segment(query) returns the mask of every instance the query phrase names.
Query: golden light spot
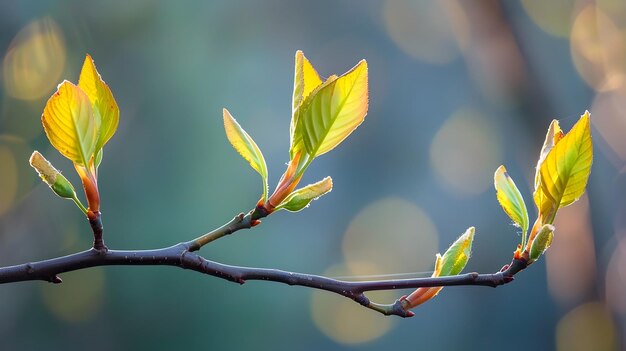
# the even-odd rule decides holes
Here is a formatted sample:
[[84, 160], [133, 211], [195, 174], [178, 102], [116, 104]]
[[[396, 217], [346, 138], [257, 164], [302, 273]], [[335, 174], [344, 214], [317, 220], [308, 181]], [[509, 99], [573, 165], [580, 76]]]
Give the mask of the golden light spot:
[[50, 284], [41, 285], [41, 296], [44, 304], [48, 310], [60, 319], [72, 323], [79, 323], [87, 321], [95, 316], [100, 309], [102, 302], [105, 277], [104, 272], [102, 268], [91, 268], [87, 269], [66, 273], [61, 276], [63, 283], [54, 285]]
[[587, 84], [597, 91], [606, 91], [618, 88], [624, 84], [626, 77], [626, 49], [624, 32], [617, 27], [610, 17], [593, 5], [588, 5], [579, 13], [574, 22], [570, 37], [571, 55], [577, 71]]
[[596, 6], [600, 9], [606, 14], [610, 16], [615, 22], [620, 24], [623, 29], [626, 19], [626, 2], [622, 0], [594, 0]]
[[[619, 158], [619, 160], [610, 159], [618, 169], [622, 167], [626, 161], [626, 138], [623, 137], [626, 130], [626, 116], [623, 111], [626, 111], [626, 84], [617, 89], [606, 92], [598, 93], [595, 98], [591, 110], [593, 117], [590, 121], [612, 150]], [[604, 147], [601, 143], [598, 147]]]
[[558, 351], [586, 351], [590, 350], [599, 351], [610, 351], [619, 349], [617, 337], [614, 323], [610, 315], [605, 306], [597, 302], [592, 302], [580, 306], [571, 311], [560, 320], [557, 326], [556, 337], [556, 345]]
[[523, 7], [528, 15], [536, 25], [546, 32], [554, 36], [567, 38], [569, 34], [574, 10], [577, 0], [562, 0], [554, 1], [532, 0], [522, 0]]
[[480, 112], [471, 109], [463, 108], [454, 113], [444, 124], [434, 137], [430, 149], [430, 160], [437, 177], [446, 190], [454, 194], [480, 194], [493, 186], [492, 173], [499, 166], [501, 158], [500, 143], [497, 131]]
[[589, 294], [594, 287], [596, 267], [594, 243], [589, 214], [589, 202], [586, 193], [575, 203], [559, 211], [554, 224], [556, 229], [551, 247], [546, 253], [546, 266], [548, 286], [550, 293], [556, 301], [564, 303], [579, 301]]
[[0, 145], [0, 215], [1, 215], [11, 208], [16, 198], [18, 187], [18, 171], [15, 158], [11, 149], [4, 145]]
[[37, 174], [29, 165], [28, 160], [33, 151], [31, 146], [22, 139], [13, 135], [4, 134], [0, 134], [0, 153], [0, 216], [12, 207], [17, 205], [33, 188], [37, 184], [41, 183]]
[[421, 1], [415, 2], [407, 0], [388, 0], [385, 4], [383, 10], [383, 20], [388, 34], [398, 47], [413, 58], [436, 64], [445, 64], [456, 58], [459, 54], [459, 45], [464, 45], [467, 40], [467, 18], [459, 5], [454, 0], [436, 1]]
[[31, 22], [20, 31], [11, 42], [3, 63], [4, 84], [7, 94], [18, 99], [31, 100], [40, 98], [50, 93], [58, 83], [65, 66], [66, 52], [63, 34], [57, 23], [48, 16]]
[[[346, 264], [355, 274], [364, 275], [371, 274], [408, 272], [432, 270], [438, 247], [438, 234], [435, 226], [427, 214], [414, 204], [405, 200], [391, 197], [376, 201], [360, 211], [352, 220], [344, 236], [342, 248]], [[382, 272], [373, 272], [360, 262], [364, 259], [379, 268]]]
[[[389, 331], [393, 324], [393, 319], [368, 309], [349, 299], [326, 291], [314, 290], [312, 294], [311, 307], [312, 318], [318, 329], [331, 339], [341, 344], [360, 344], [369, 342], [381, 337]], [[380, 303], [391, 303], [398, 298], [397, 293], [390, 291], [365, 293], [371, 300]], [[346, 266], [342, 265], [336, 265], [327, 270], [323, 275], [332, 277], [357, 274]], [[381, 270], [372, 266], [371, 261], [364, 270]]]
[[624, 315], [626, 315], [626, 231], [623, 231], [615, 236], [622, 238], [619, 243], [613, 254], [607, 269], [606, 278], [606, 291], [607, 303], [611, 308], [611, 309]]

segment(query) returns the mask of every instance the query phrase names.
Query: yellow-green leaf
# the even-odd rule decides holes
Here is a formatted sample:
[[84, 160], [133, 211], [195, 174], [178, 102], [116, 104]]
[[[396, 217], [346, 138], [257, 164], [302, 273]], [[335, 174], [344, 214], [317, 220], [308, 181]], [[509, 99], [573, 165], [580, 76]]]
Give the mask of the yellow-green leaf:
[[536, 261], [551, 245], [555, 228], [552, 224], [546, 224], [541, 228], [539, 232], [534, 239], [532, 243], [529, 255], [531, 262]]
[[316, 88], [322, 84], [322, 80], [310, 62], [304, 55], [302, 51], [298, 50], [295, 56], [294, 85], [292, 108], [292, 117], [290, 125], [290, 150], [294, 149], [294, 145], [301, 140], [301, 137], [296, 139], [294, 135], [297, 124], [299, 113], [298, 114], [299, 108], [305, 100], [314, 90]]
[[294, 112], [312, 91], [323, 82], [310, 62], [304, 55], [302, 51], [298, 50], [295, 56], [294, 88], [293, 95], [293, 101], [292, 108]]
[[584, 192], [591, 169], [593, 155], [593, 151], [590, 127], [590, 117], [589, 112], [585, 112], [571, 130], [560, 140], [556, 144], [541, 163], [540, 172], [540, 184], [543, 194], [547, 200], [542, 202], [539, 209], [546, 223], [552, 222], [558, 208], [564, 207], [576, 201]]
[[292, 212], [297, 212], [307, 207], [313, 201], [324, 195], [332, 190], [333, 183], [331, 177], [327, 177], [316, 183], [308, 185], [302, 188], [296, 190], [289, 195], [282, 203], [278, 205], [276, 209], [285, 209]]
[[558, 120], [553, 120], [548, 129], [540, 154], [537, 164], [534, 185], [534, 191], [533, 195], [534, 201], [538, 209], [542, 208], [544, 203], [548, 208], [550, 204], [549, 201], [544, 195], [540, 185], [540, 173], [541, 165], [556, 143], [557, 143], [563, 138], [564, 134], [560, 127]]
[[521, 227], [524, 237], [529, 227], [529, 221], [527, 209], [521, 194], [515, 183], [508, 174], [505, 167], [502, 164], [496, 171], [494, 175], [494, 184], [496, 191], [497, 198], [503, 209], [516, 225]]
[[334, 80], [329, 80], [320, 86], [317, 91], [312, 92], [300, 108], [300, 112], [296, 134], [300, 133], [307, 153], [312, 157], [317, 157], [331, 150], [344, 140], [355, 129], [362, 123], [368, 108], [368, 74], [366, 61], [362, 60], [359, 64], [342, 76]]
[[[467, 263], [471, 255], [471, 250], [475, 229], [474, 227], [470, 227], [450, 246], [443, 256], [437, 253], [434, 271], [431, 277], [458, 275], [463, 269]], [[405, 310], [411, 309], [424, 303], [435, 297], [444, 287], [422, 287], [417, 289], [405, 298], [401, 300]]]
[[[303, 137], [305, 126], [299, 122], [301, 116], [305, 114], [306, 106], [310, 105], [312, 101], [316, 97], [318, 92], [332, 83], [339, 78], [337, 75], [332, 75], [319, 85], [312, 91], [309, 94], [303, 101], [295, 112], [296, 116], [292, 118], [292, 122], [297, 121], [291, 134], [290, 157], [293, 160], [297, 151], [304, 150], [306, 154], [306, 151], [304, 144]], [[305, 159], [311, 160], [315, 157], [307, 154], [309, 156], [300, 158], [302, 163]]]
[[442, 257], [441, 262], [441, 267], [439, 271], [439, 276], [445, 276], [456, 275], [460, 273], [466, 265], [471, 255], [471, 249], [475, 231], [475, 227], [470, 227], [449, 247]]
[[261, 175], [263, 182], [263, 202], [267, 197], [268, 188], [267, 171], [267, 167], [262, 153], [254, 141], [231, 115], [228, 110], [224, 108], [223, 113], [224, 124], [227, 137], [229, 141], [234, 148], [251, 166], [255, 170]]
[[559, 124], [558, 120], [555, 119], [551, 122], [546, 135], [540, 154], [538, 162], [536, 167], [535, 182], [535, 190], [539, 188], [540, 176], [539, 172], [541, 164], [542, 164], [548, 154], [556, 144], [563, 138], [564, 134]]
[[52, 145], [62, 154], [76, 164], [86, 166], [94, 154], [98, 138], [99, 120], [94, 117], [92, 107], [88, 97], [81, 89], [70, 82], [65, 81], [59, 85], [57, 90], [48, 101], [44, 109], [42, 120], [45, 132]]
[[97, 145], [96, 150], [98, 152], [115, 133], [119, 122], [119, 108], [109, 87], [101, 78], [90, 55], [87, 54], [80, 74], [78, 86], [87, 94], [92, 105], [95, 118], [100, 118], [100, 125]]

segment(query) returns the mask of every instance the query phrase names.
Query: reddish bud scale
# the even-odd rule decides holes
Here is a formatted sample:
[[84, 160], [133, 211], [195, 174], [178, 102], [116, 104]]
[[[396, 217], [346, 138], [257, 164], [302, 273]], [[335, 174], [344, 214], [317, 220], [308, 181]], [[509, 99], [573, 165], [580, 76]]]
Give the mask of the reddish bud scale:
[[88, 204], [88, 208], [89, 212], [98, 212], [100, 203], [99, 193], [97, 184], [97, 180], [94, 173], [87, 170], [85, 167], [75, 164], [75, 167], [81, 179], [85, 193]]

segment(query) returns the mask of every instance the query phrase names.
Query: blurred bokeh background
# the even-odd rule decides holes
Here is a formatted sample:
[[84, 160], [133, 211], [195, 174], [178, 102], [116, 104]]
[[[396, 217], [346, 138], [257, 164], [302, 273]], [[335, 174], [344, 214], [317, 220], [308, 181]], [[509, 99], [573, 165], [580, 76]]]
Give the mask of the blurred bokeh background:
[[[626, 4], [623, 0], [517, 1], [282, 1], [252, 2], [232, 1], [108, 1], [87, 4], [83, 1], [1, 2], [0, 12], [0, 266], [65, 255], [89, 247], [92, 238], [87, 224], [72, 203], [55, 197], [27, 164], [31, 150], [38, 149], [75, 183], [80, 184], [69, 162], [48, 144], [39, 119], [44, 106], [61, 79], [76, 81], [86, 52], [91, 54], [122, 109], [118, 132], [106, 147], [100, 178], [106, 241], [111, 248], [156, 248], [188, 240], [253, 207], [261, 191], [258, 177], [229, 145], [223, 132], [221, 108], [226, 106], [263, 149], [274, 185], [287, 162], [294, 52], [301, 48], [323, 76], [344, 72], [364, 57], [370, 65], [370, 108], [364, 124], [339, 148], [315, 161], [305, 176], [304, 184], [332, 175], [336, 189], [300, 214], [280, 213], [265, 220], [261, 226], [212, 243], [200, 253], [221, 262], [340, 276], [417, 272], [414, 276], [429, 275], [436, 253], [443, 250], [470, 225], [478, 229], [468, 271], [494, 272], [509, 261], [520, 235], [496, 202], [491, 174], [504, 163], [532, 208], [531, 187], [536, 159], [549, 122], [556, 117], [567, 131], [586, 109], [591, 110], [595, 155], [587, 194], [576, 204], [558, 213], [556, 238], [547, 256], [506, 286], [496, 289], [473, 287], [448, 288], [406, 320], [384, 317], [333, 294], [262, 282], [250, 282], [242, 286], [179, 269], [158, 267], [114, 267], [91, 269], [63, 275], [64, 283], [56, 286], [38, 281], [0, 286], [0, 350], [300, 349], [304, 350], [395, 349], [620, 350], [626, 343]], [[389, 303], [407, 291], [372, 294], [378, 301]]]

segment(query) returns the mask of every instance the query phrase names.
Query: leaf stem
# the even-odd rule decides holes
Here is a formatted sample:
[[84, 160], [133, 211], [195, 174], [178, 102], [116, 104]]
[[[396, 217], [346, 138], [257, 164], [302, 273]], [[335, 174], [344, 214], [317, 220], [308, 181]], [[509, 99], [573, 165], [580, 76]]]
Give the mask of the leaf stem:
[[72, 198], [73, 201], [82, 212], [86, 215], [87, 215], [87, 208], [85, 208], [85, 207], [77, 197], [75, 193], [74, 196]]

